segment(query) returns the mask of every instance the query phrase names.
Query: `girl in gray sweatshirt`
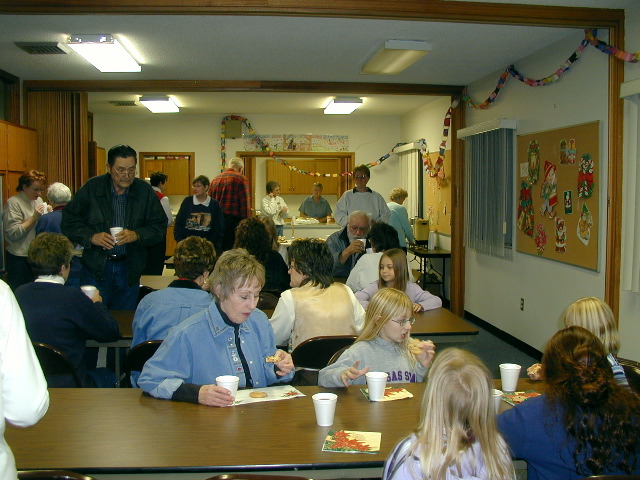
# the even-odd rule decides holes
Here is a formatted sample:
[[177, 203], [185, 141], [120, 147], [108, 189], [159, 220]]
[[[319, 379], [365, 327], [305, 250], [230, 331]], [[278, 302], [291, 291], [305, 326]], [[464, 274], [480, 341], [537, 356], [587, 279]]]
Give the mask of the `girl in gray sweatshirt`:
[[345, 387], [352, 384], [361, 385], [366, 383], [365, 374], [370, 371], [384, 371], [388, 374], [387, 383], [399, 383], [422, 382], [435, 354], [435, 345], [430, 341], [417, 342], [410, 338], [410, 331], [415, 320], [412, 316], [412, 302], [404, 292], [390, 288], [382, 288], [372, 298], [367, 308], [363, 330], [353, 345], [342, 354], [335, 363], [326, 367], [319, 372], [318, 385], [325, 387]]

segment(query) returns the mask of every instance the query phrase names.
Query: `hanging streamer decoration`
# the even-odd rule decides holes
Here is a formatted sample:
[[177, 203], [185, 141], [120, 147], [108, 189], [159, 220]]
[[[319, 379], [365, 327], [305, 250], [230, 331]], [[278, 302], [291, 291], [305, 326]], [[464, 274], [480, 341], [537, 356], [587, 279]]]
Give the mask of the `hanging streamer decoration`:
[[[268, 153], [276, 161], [286, 166], [292, 171], [302, 174], [319, 177], [334, 177], [352, 175], [352, 172], [332, 173], [326, 173], [310, 172], [296, 167], [286, 160], [279, 157], [276, 154], [270, 147], [268, 143], [264, 142], [255, 132], [249, 121], [244, 117], [236, 115], [230, 115], [223, 118], [221, 124], [221, 171], [224, 171], [226, 167], [226, 121], [231, 120], [235, 120], [242, 121], [247, 128], [250, 134], [255, 137], [256, 142], [260, 149]], [[389, 158], [393, 154], [393, 150], [399, 146], [405, 145], [407, 143], [397, 143], [389, 152], [374, 162], [364, 164], [368, 167], [374, 167], [379, 165]], [[426, 142], [423, 138], [417, 142], [426, 147]]]

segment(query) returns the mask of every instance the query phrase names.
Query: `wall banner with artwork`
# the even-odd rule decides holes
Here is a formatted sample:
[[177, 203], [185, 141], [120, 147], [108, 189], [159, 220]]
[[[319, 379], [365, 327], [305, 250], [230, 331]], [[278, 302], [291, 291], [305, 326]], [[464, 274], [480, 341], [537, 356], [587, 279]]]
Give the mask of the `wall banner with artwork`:
[[517, 201], [516, 228], [516, 248], [518, 252], [530, 254], [594, 270], [598, 270], [599, 192], [599, 121], [574, 126], [518, 136], [516, 197]]

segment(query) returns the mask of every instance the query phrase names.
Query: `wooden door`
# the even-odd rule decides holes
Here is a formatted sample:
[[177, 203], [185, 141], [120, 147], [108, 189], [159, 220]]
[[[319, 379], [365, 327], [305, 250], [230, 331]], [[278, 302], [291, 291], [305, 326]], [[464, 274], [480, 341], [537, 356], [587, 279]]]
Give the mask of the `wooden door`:
[[[337, 159], [315, 159], [315, 167], [317, 172], [323, 174], [335, 174], [336, 172], [340, 172], [340, 161]], [[316, 177], [315, 181], [321, 183], [323, 186], [323, 195], [337, 195], [339, 188], [338, 181], [339, 183], [339, 177], [335, 177]]]
[[[291, 193], [306, 195], [310, 195], [312, 192], [312, 186], [316, 181], [317, 177], [292, 171], [291, 172]], [[291, 162], [297, 169], [313, 173], [315, 173], [315, 161], [311, 160], [296, 160]]]
[[266, 160], [266, 181], [277, 181], [280, 185], [281, 195], [292, 193], [291, 186], [291, 172], [287, 167], [274, 160]]
[[187, 196], [191, 195], [191, 186], [192, 178], [190, 172], [190, 159], [174, 159], [172, 160], [165, 160], [162, 171], [169, 176], [164, 193], [167, 195], [180, 195]]

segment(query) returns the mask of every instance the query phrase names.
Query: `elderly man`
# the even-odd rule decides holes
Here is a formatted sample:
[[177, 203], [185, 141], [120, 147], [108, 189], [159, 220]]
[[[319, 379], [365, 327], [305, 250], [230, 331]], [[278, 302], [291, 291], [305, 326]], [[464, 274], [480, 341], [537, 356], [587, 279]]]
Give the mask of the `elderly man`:
[[370, 228], [370, 220], [367, 213], [358, 210], [353, 212], [349, 215], [347, 225], [341, 230], [330, 235], [327, 239], [326, 243], [334, 258], [333, 269], [333, 273], [334, 277], [347, 277], [358, 260], [365, 252], [367, 247], [370, 247], [366, 239], [368, 233]]
[[370, 177], [370, 170], [365, 164], [357, 166], [354, 170], [353, 175], [356, 187], [343, 193], [336, 205], [336, 210], [334, 216], [337, 223], [344, 227], [347, 225], [348, 218], [351, 213], [357, 211], [363, 211], [369, 215], [371, 221], [376, 222], [381, 221], [388, 224], [391, 213], [383, 197], [378, 193], [367, 187]]
[[212, 198], [218, 201], [223, 211], [224, 219], [224, 230], [222, 242], [222, 250], [225, 251], [233, 248], [235, 237], [235, 230], [241, 220], [251, 215], [251, 191], [248, 179], [243, 175], [244, 163], [241, 158], [235, 157], [229, 161], [229, 168], [213, 179], [210, 188], [209, 193]]
[[[62, 232], [75, 243], [83, 245], [83, 284], [95, 285], [100, 291], [105, 305], [112, 310], [134, 310], [137, 304], [140, 276], [146, 264], [148, 247], [161, 242], [167, 226], [167, 217], [154, 191], [149, 184], [136, 177], [137, 152], [129, 146], [118, 145], [111, 148], [108, 153], [107, 173], [90, 179], [79, 189], [72, 201], [68, 203], [62, 214]], [[109, 232], [112, 227], [123, 228], [114, 236]]]

